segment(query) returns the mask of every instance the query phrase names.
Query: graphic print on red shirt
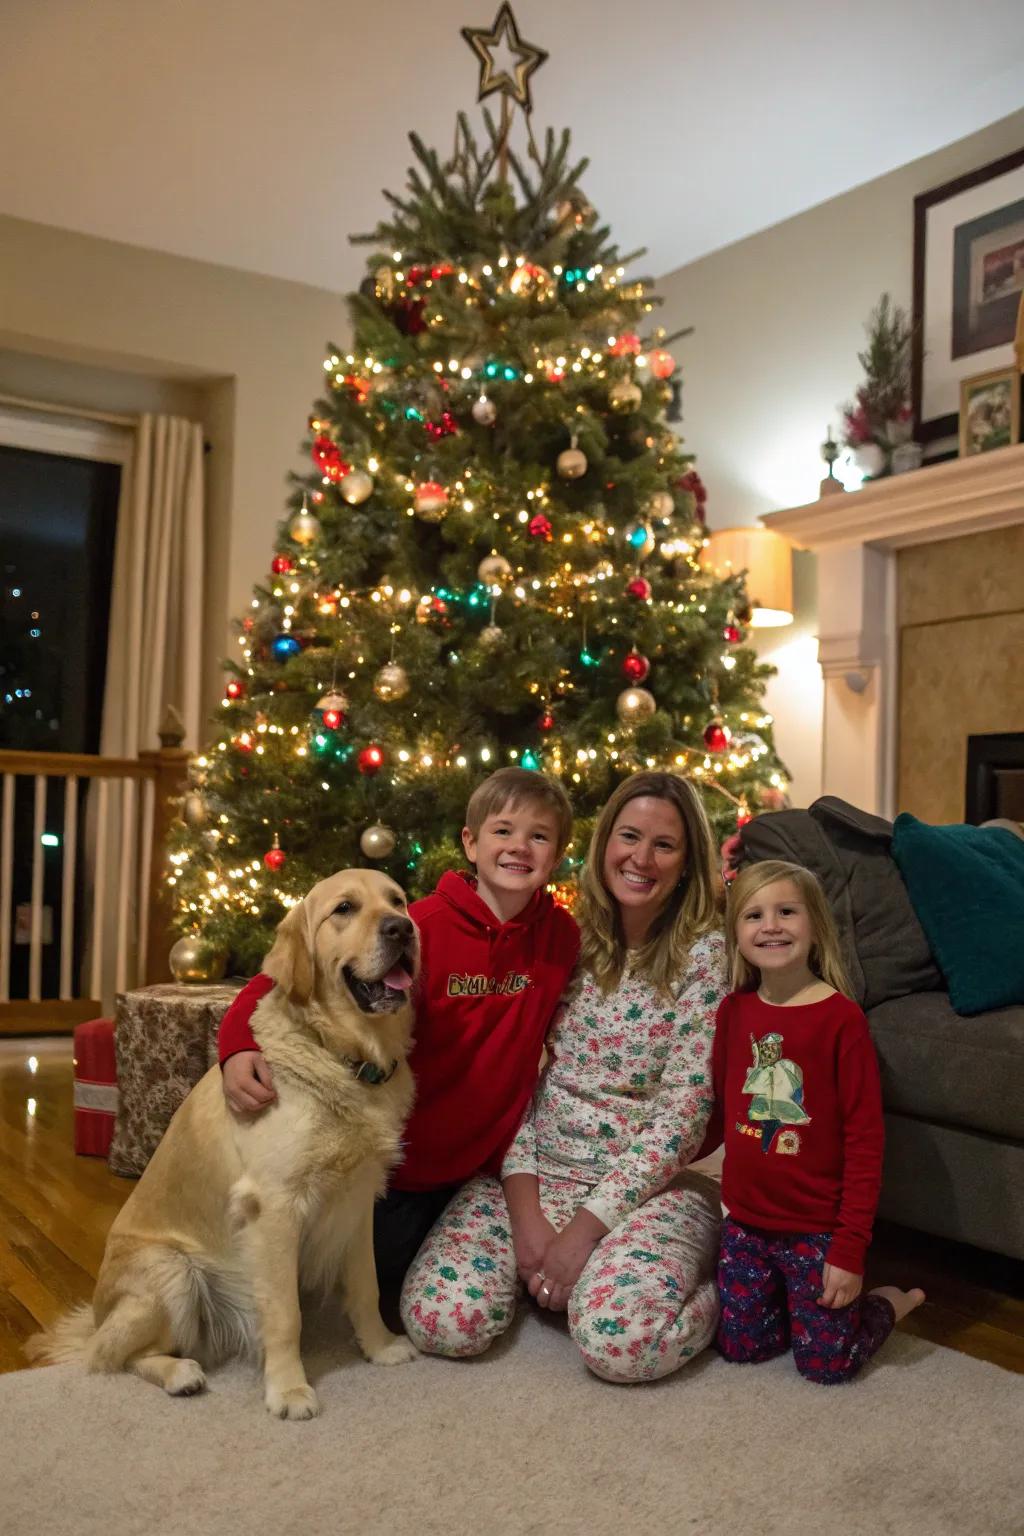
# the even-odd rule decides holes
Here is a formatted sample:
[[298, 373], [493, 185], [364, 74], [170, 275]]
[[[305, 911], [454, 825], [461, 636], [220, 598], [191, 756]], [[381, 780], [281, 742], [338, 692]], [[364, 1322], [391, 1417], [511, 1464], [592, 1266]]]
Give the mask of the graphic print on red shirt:
[[[415, 1039], [410, 1061], [416, 1083], [416, 1100], [404, 1134], [404, 1158], [391, 1177], [393, 1188], [423, 1190], [459, 1183], [480, 1172], [497, 1173], [536, 1084], [542, 1047], [552, 1016], [575, 966], [580, 941], [574, 920], [544, 892], [537, 892], [519, 915], [503, 924], [479, 896], [470, 874], [445, 873], [433, 894], [413, 903], [409, 910], [421, 937], [421, 971], [417, 982]], [[262, 975], [252, 979], [226, 1012], [217, 1040], [221, 1063], [239, 1050], [258, 1049], [258, 1005], [274, 986], [270, 978]]]

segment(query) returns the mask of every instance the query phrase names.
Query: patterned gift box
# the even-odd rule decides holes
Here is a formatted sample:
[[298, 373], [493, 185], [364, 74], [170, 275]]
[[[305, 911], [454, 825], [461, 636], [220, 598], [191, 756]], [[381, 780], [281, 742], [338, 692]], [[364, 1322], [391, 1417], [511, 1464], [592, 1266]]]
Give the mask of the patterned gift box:
[[115, 1039], [119, 1093], [116, 1121], [108, 1162], [113, 1173], [136, 1177], [144, 1171], [172, 1117], [189, 1092], [217, 1060], [217, 1034], [223, 1014], [245, 982], [237, 979], [210, 985], [157, 984], [117, 995], [115, 1007]]
[[112, 1141], [118, 1094], [114, 1040], [114, 1020], [101, 1018], [76, 1025], [73, 1035], [74, 1069], [74, 1150], [77, 1155], [107, 1157]]

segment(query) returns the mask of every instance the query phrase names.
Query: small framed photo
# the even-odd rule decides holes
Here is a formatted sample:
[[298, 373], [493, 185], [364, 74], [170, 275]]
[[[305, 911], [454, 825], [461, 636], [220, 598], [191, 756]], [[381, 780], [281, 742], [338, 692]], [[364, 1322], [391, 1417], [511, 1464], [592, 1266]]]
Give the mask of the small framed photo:
[[962, 380], [960, 386], [959, 440], [961, 457], [979, 454], [1018, 443], [1020, 438], [1021, 376], [1014, 365], [980, 374]]
[[912, 367], [912, 397], [917, 441], [927, 444], [955, 436], [961, 384], [1009, 361], [1024, 284], [1024, 148], [988, 165], [914, 198], [914, 273]]

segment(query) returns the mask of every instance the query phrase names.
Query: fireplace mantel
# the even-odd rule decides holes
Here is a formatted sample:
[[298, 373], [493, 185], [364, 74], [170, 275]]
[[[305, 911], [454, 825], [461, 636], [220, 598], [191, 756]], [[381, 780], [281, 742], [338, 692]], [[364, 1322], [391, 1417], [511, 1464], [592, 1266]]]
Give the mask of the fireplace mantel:
[[864, 808], [890, 817], [895, 810], [897, 668], [896, 553], [909, 546], [961, 537], [1024, 522], [1024, 444], [933, 466], [870, 484], [855, 492], [833, 494], [813, 503], [765, 515], [761, 521], [818, 557], [818, 657], [824, 677], [822, 736], [822, 792], [837, 795]]

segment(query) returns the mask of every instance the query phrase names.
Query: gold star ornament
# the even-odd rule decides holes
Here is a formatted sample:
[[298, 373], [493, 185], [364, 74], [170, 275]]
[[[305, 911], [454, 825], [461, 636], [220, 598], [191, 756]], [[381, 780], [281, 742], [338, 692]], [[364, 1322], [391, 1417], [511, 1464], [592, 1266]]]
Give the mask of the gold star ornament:
[[[530, 75], [548, 59], [548, 53], [521, 40], [510, 4], [504, 0], [498, 11], [491, 30], [465, 27], [461, 29], [463, 37], [482, 62], [477, 101], [483, 101], [490, 93], [499, 92], [515, 101], [528, 115], [531, 111]], [[495, 57], [496, 50], [500, 50], [500, 57]]]

